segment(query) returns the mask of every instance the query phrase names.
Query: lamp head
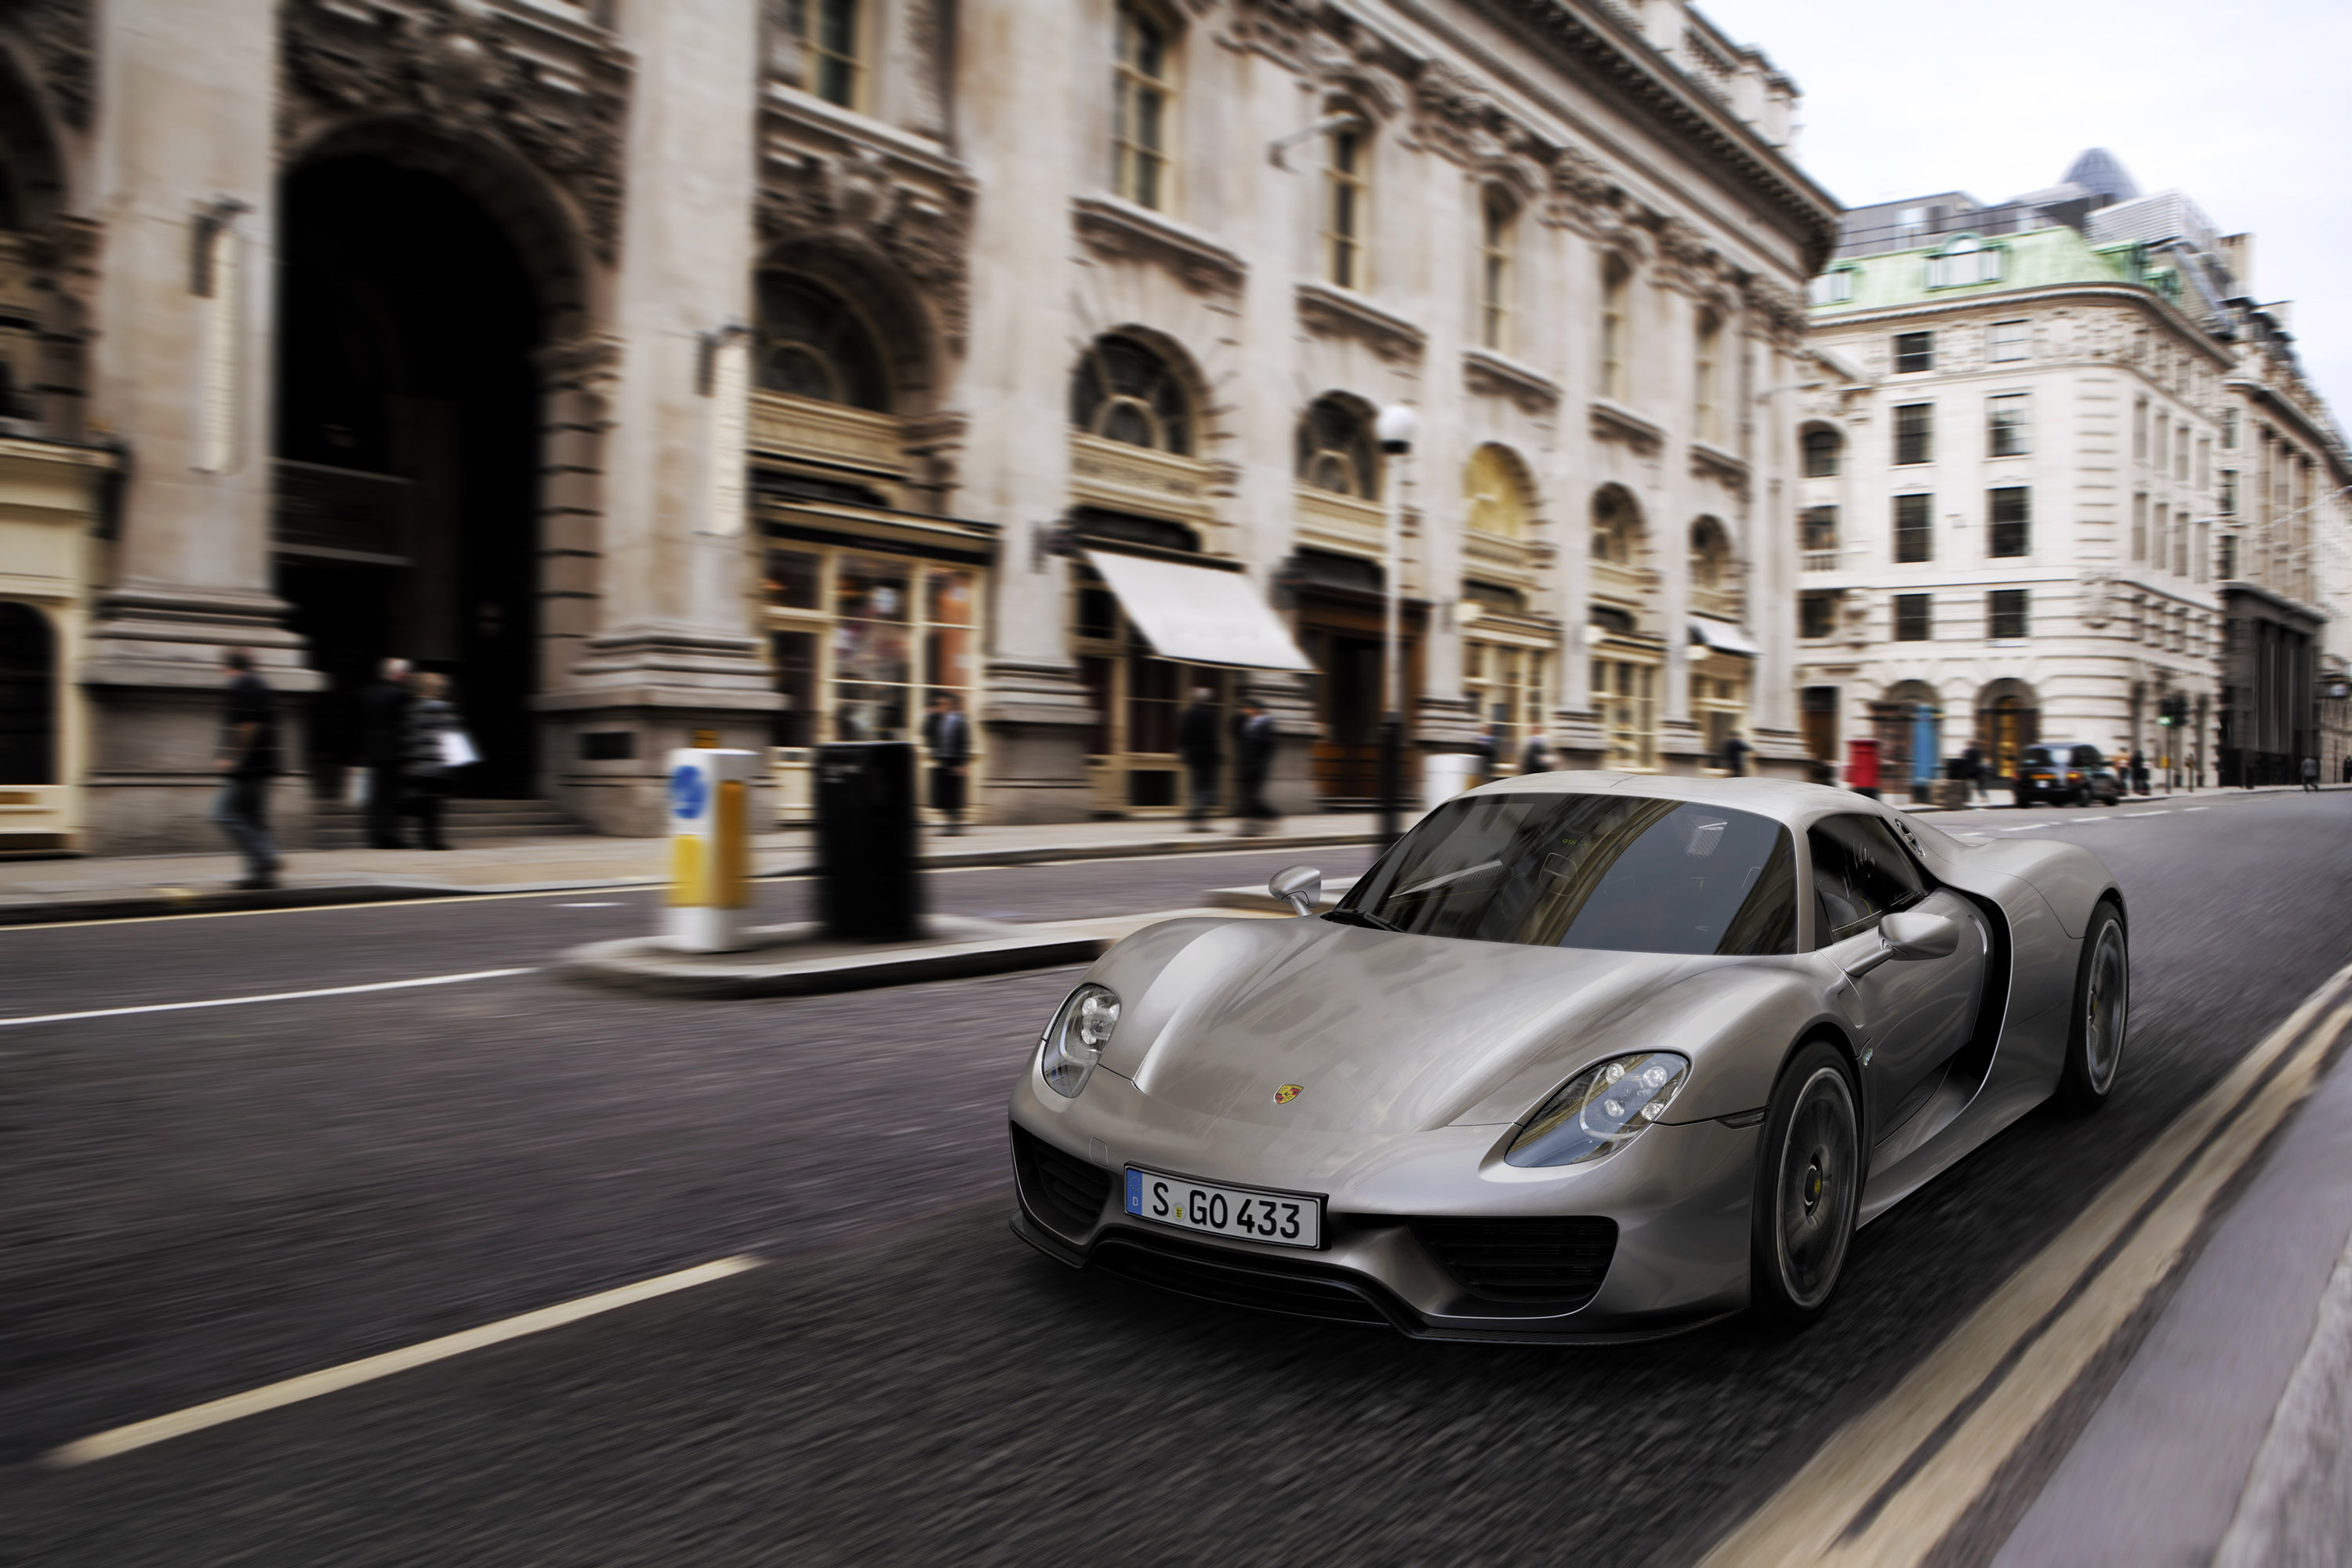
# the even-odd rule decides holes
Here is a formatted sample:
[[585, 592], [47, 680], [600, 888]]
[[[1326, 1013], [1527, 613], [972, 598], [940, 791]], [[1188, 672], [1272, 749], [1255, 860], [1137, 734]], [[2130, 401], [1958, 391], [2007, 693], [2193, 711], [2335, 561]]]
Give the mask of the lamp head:
[[1400, 454], [1409, 451], [1417, 437], [1420, 423], [1417, 413], [1408, 405], [1391, 405], [1381, 412], [1376, 420], [1375, 432], [1382, 451], [1391, 454]]

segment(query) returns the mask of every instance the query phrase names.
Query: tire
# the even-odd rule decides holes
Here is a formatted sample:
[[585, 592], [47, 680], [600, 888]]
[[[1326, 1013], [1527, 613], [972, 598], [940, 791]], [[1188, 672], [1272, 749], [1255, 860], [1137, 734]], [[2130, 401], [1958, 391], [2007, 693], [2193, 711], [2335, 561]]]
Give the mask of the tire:
[[2062, 1108], [2078, 1114], [2091, 1112], [2105, 1102], [2117, 1077], [2129, 1024], [2129, 965], [2127, 942], [2119, 908], [2104, 897], [2095, 907], [2084, 941], [2074, 994], [2069, 1038], [2055, 1099]]
[[1823, 1313], [1850, 1250], [1864, 1173], [1859, 1098], [1844, 1056], [1824, 1041], [1802, 1046], [1780, 1074], [1762, 1128], [1751, 1223], [1751, 1312], [1769, 1330], [1790, 1333], [1809, 1326]]

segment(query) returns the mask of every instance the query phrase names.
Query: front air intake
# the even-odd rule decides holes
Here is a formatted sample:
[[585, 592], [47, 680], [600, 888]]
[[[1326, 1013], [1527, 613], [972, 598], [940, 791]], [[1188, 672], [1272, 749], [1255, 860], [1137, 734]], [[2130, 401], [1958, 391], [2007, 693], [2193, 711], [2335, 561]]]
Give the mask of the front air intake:
[[1617, 1236], [1616, 1222], [1606, 1217], [1447, 1218], [1412, 1219], [1411, 1228], [1421, 1244], [1469, 1293], [1479, 1300], [1569, 1310], [1585, 1306], [1597, 1293], [1612, 1260]]
[[1024, 1205], [1034, 1216], [1069, 1240], [1081, 1241], [1096, 1226], [1112, 1185], [1112, 1173], [1059, 1150], [1016, 1125], [1011, 1128], [1015, 1173]]

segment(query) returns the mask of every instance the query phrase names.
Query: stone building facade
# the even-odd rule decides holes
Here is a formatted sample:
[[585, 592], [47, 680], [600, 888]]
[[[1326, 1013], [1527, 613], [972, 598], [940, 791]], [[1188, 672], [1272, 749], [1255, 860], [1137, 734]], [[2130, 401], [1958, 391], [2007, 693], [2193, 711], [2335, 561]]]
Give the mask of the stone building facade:
[[[1368, 794], [1383, 603], [1395, 563], [1412, 739], [1459, 749], [1491, 721], [1507, 757], [1540, 731], [1573, 762], [1692, 771], [1739, 728], [1768, 766], [1793, 767], [1794, 414], [1806, 279], [1829, 253], [1835, 211], [1787, 154], [1793, 86], [1677, 1], [1480, 0], [1337, 9], [1279, 0], [34, 0], [2, 11], [0, 344], [29, 404], [0, 451], [0, 485], [47, 487], [0, 520], [0, 599], [39, 616], [45, 672], [0, 624], [7, 679], [49, 693], [42, 774], [67, 840], [105, 850], [203, 843], [218, 650], [247, 646], [295, 711], [305, 788], [278, 792], [292, 827], [355, 755], [355, 694], [387, 654], [451, 672], [483, 757], [473, 789], [548, 797], [608, 832], [656, 831], [666, 752], [689, 742], [771, 747], [783, 809], [804, 801], [810, 747], [906, 735], [939, 691], [979, 717], [982, 815], [1017, 821], [1175, 808], [1174, 712], [1191, 689], [1265, 702], [1286, 737], [1276, 803], [1295, 810]], [[1370, 422], [1393, 403], [1421, 415], [1409, 457], [1380, 452]]]

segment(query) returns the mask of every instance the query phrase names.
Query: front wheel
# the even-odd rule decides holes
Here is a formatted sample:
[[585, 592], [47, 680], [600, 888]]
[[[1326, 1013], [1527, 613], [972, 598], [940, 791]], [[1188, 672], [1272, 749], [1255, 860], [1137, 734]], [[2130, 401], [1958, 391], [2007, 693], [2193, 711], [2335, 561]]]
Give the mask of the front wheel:
[[2122, 917], [2115, 903], [2103, 898], [2095, 907], [2083, 946], [2074, 994], [2069, 1041], [2056, 1097], [2063, 1108], [2080, 1113], [2095, 1110], [2105, 1101], [2118, 1071], [2128, 1020], [2128, 953]]
[[1751, 1227], [1751, 1310], [1769, 1327], [1785, 1331], [1802, 1329], [1821, 1315], [1840, 1277], [1854, 1226], [1863, 1176], [1860, 1124], [1856, 1094], [1844, 1057], [1824, 1041], [1802, 1046], [1779, 1078], [1763, 1126]]

